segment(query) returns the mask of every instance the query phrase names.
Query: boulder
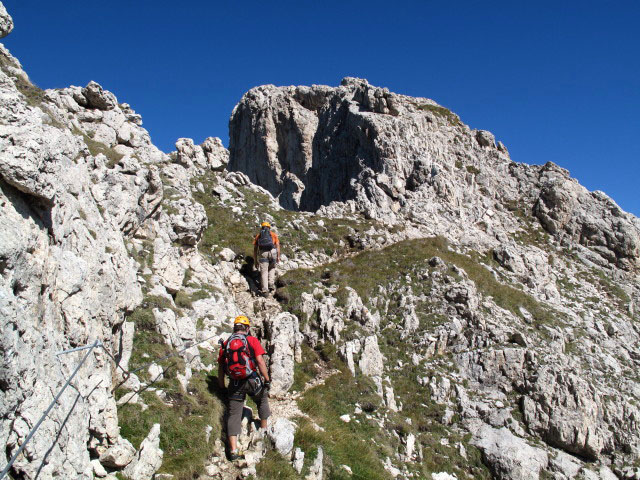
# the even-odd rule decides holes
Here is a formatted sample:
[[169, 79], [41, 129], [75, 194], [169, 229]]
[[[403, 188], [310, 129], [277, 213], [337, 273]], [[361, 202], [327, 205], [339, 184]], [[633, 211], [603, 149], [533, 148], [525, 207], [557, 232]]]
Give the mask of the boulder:
[[236, 253], [232, 250], [228, 248], [225, 248], [220, 252], [219, 256], [221, 260], [229, 262], [233, 261], [236, 257]]
[[200, 239], [203, 232], [207, 228], [208, 221], [205, 209], [202, 205], [187, 198], [181, 198], [168, 201], [168, 207], [167, 209], [173, 231], [176, 241], [183, 245], [195, 246]]
[[382, 376], [384, 369], [384, 358], [379, 349], [377, 337], [376, 334], [365, 338], [363, 350], [359, 363], [359, 367], [363, 374], [370, 376]]
[[301, 448], [296, 447], [293, 454], [292, 459], [293, 467], [299, 475], [302, 471], [304, 464], [305, 453], [300, 449]]
[[94, 81], [90, 81], [87, 86], [82, 89], [82, 93], [86, 99], [88, 108], [94, 108], [100, 110], [113, 110], [118, 104], [116, 97], [111, 92], [104, 90], [101, 85]]
[[266, 333], [269, 340], [269, 357], [271, 377], [271, 393], [276, 394], [287, 392], [292, 385], [294, 380], [294, 362], [296, 357], [296, 353], [301, 350], [302, 335], [299, 330], [299, 322], [296, 316], [286, 312], [282, 312], [265, 320]]
[[123, 471], [124, 475], [131, 480], [152, 480], [155, 474], [162, 464], [163, 452], [159, 447], [160, 439], [160, 424], [154, 424], [148, 435], [143, 441], [139, 449], [131, 463]]
[[475, 137], [479, 145], [483, 147], [495, 147], [496, 145], [495, 139], [494, 135], [489, 132], [485, 130], [476, 130]]
[[99, 460], [101, 464], [107, 467], [112, 468], [120, 469], [128, 465], [134, 458], [136, 451], [129, 441], [121, 437], [116, 444], [110, 447], [100, 455]]
[[5, 9], [4, 5], [0, 1], [0, 38], [6, 37], [13, 29], [14, 24], [12, 18]]
[[526, 480], [539, 477], [540, 472], [548, 465], [548, 456], [545, 451], [530, 445], [521, 438], [517, 437], [506, 428], [496, 429], [485, 424], [476, 431], [471, 443], [481, 450], [484, 463], [488, 465], [496, 479], [503, 480]]
[[296, 427], [290, 420], [280, 417], [271, 422], [267, 429], [267, 433], [270, 439], [273, 443], [277, 451], [284, 456], [290, 455], [293, 449], [294, 436]]

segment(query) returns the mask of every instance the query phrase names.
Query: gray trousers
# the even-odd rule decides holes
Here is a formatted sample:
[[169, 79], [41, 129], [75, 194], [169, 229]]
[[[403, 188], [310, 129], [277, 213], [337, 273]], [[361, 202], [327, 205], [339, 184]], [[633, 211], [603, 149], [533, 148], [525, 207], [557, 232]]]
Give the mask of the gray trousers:
[[[253, 386], [250, 384], [251, 380], [244, 380], [236, 382], [231, 380], [229, 386], [228, 406], [227, 431], [227, 436], [236, 436], [241, 433], [242, 421], [242, 415], [246, 397], [246, 394], [251, 392]], [[272, 414], [269, 407], [267, 391], [263, 388], [260, 392], [252, 396], [258, 407], [259, 418], [265, 420]]]
[[261, 249], [259, 252], [259, 265], [261, 280], [261, 291], [264, 293], [268, 293], [269, 289], [275, 289], [275, 277], [276, 269], [277, 251], [274, 247], [274, 249], [262, 251]]

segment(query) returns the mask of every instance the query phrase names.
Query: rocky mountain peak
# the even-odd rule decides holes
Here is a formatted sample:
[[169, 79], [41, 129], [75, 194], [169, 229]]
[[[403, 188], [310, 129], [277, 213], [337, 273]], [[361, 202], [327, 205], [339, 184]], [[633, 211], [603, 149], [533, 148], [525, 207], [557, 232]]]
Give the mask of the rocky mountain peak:
[[569, 176], [567, 171], [551, 163], [539, 167], [513, 163], [505, 146], [488, 131], [472, 129], [462, 123], [458, 116], [431, 100], [395, 94], [386, 89], [371, 86], [366, 80], [346, 77], [339, 87], [315, 86], [285, 87], [265, 86], [249, 91], [234, 110], [230, 123], [229, 169], [246, 173], [251, 181], [267, 189], [286, 209], [331, 212], [358, 211], [391, 224], [411, 222], [436, 234], [444, 233], [457, 238], [475, 231], [479, 243], [490, 244], [518, 224], [509, 207], [516, 204], [525, 211], [532, 212], [545, 230], [560, 240], [566, 237], [589, 247], [609, 262], [625, 269], [637, 269], [640, 252], [639, 222], [637, 218], [621, 210], [601, 193], [588, 191]]

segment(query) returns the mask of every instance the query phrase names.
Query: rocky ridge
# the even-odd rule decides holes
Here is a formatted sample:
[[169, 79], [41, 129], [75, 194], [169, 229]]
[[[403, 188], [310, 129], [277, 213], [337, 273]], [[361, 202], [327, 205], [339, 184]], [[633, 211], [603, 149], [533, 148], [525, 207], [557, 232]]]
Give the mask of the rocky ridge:
[[[531, 166], [512, 162], [505, 146], [488, 131], [470, 129], [453, 113], [429, 99], [403, 96], [369, 85], [366, 80], [345, 77], [340, 87], [314, 86], [289, 87], [261, 86], [247, 92], [233, 111], [230, 123], [230, 169], [245, 172], [251, 181], [267, 189], [285, 208], [337, 213], [358, 211], [387, 223], [410, 222], [431, 235], [445, 234], [457, 242], [493, 249], [506, 241], [503, 235], [517, 228], [513, 213], [518, 209], [533, 213], [545, 230], [558, 239], [587, 246], [598, 264], [614, 263], [624, 269], [637, 271], [640, 245], [638, 219], [624, 212], [603, 192], [589, 192], [570, 177], [567, 171], [555, 165]], [[469, 226], [474, 227], [473, 235], [467, 234]]]
[[[101, 340], [106, 348], [96, 350], [11, 471], [18, 478], [194, 478], [268, 477], [271, 465], [295, 478], [537, 478], [639, 478], [638, 398], [638, 219], [620, 210], [604, 193], [587, 191], [559, 167], [517, 165], [489, 132], [471, 130], [432, 100], [397, 95], [358, 79], [344, 79], [342, 87], [257, 87], [246, 94], [232, 114], [230, 152], [214, 137], [199, 145], [182, 138], [169, 156], [155, 149], [137, 114], [98, 84], [43, 91], [32, 85], [17, 60], [2, 48], [0, 80], [0, 223], [1, 318], [0, 431], [8, 461], [83, 354], [55, 355], [58, 351]], [[254, 431], [241, 437], [246, 459], [234, 466], [224, 459], [218, 393], [208, 383], [218, 340], [226, 334], [228, 318], [248, 313], [268, 351], [273, 380], [274, 417], [266, 440]], [[256, 298], [248, 240], [264, 217], [276, 224], [286, 249], [276, 301]], [[12, 20], [0, 10], [3, 33]]]

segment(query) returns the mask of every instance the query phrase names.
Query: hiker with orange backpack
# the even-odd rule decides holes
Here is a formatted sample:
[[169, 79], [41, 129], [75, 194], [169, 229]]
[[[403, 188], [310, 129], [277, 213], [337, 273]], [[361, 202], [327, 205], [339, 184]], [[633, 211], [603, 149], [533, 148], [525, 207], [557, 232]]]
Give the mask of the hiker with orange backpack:
[[237, 442], [237, 437], [241, 431], [242, 414], [247, 393], [257, 403], [261, 429], [267, 429], [267, 419], [271, 414], [268, 402], [268, 392], [270, 385], [270, 379], [263, 356], [266, 353], [257, 338], [249, 335], [250, 325], [249, 319], [244, 314], [235, 318], [233, 333], [226, 341], [221, 343], [218, 359], [218, 384], [221, 390], [225, 390], [225, 375], [229, 376], [229, 385], [226, 390], [228, 402], [227, 433], [230, 460], [235, 460], [239, 458]]
[[261, 278], [261, 292], [264, 296], [268, 296], [270, 290], [275, 290], [275, 281], [276, 265], [280, 260], [281, 255], [279, 238], [271, 229], [270, 223], [265, 221], [261, 223], [261, 229], [254, 239], [254, 268], [258, 262]]

